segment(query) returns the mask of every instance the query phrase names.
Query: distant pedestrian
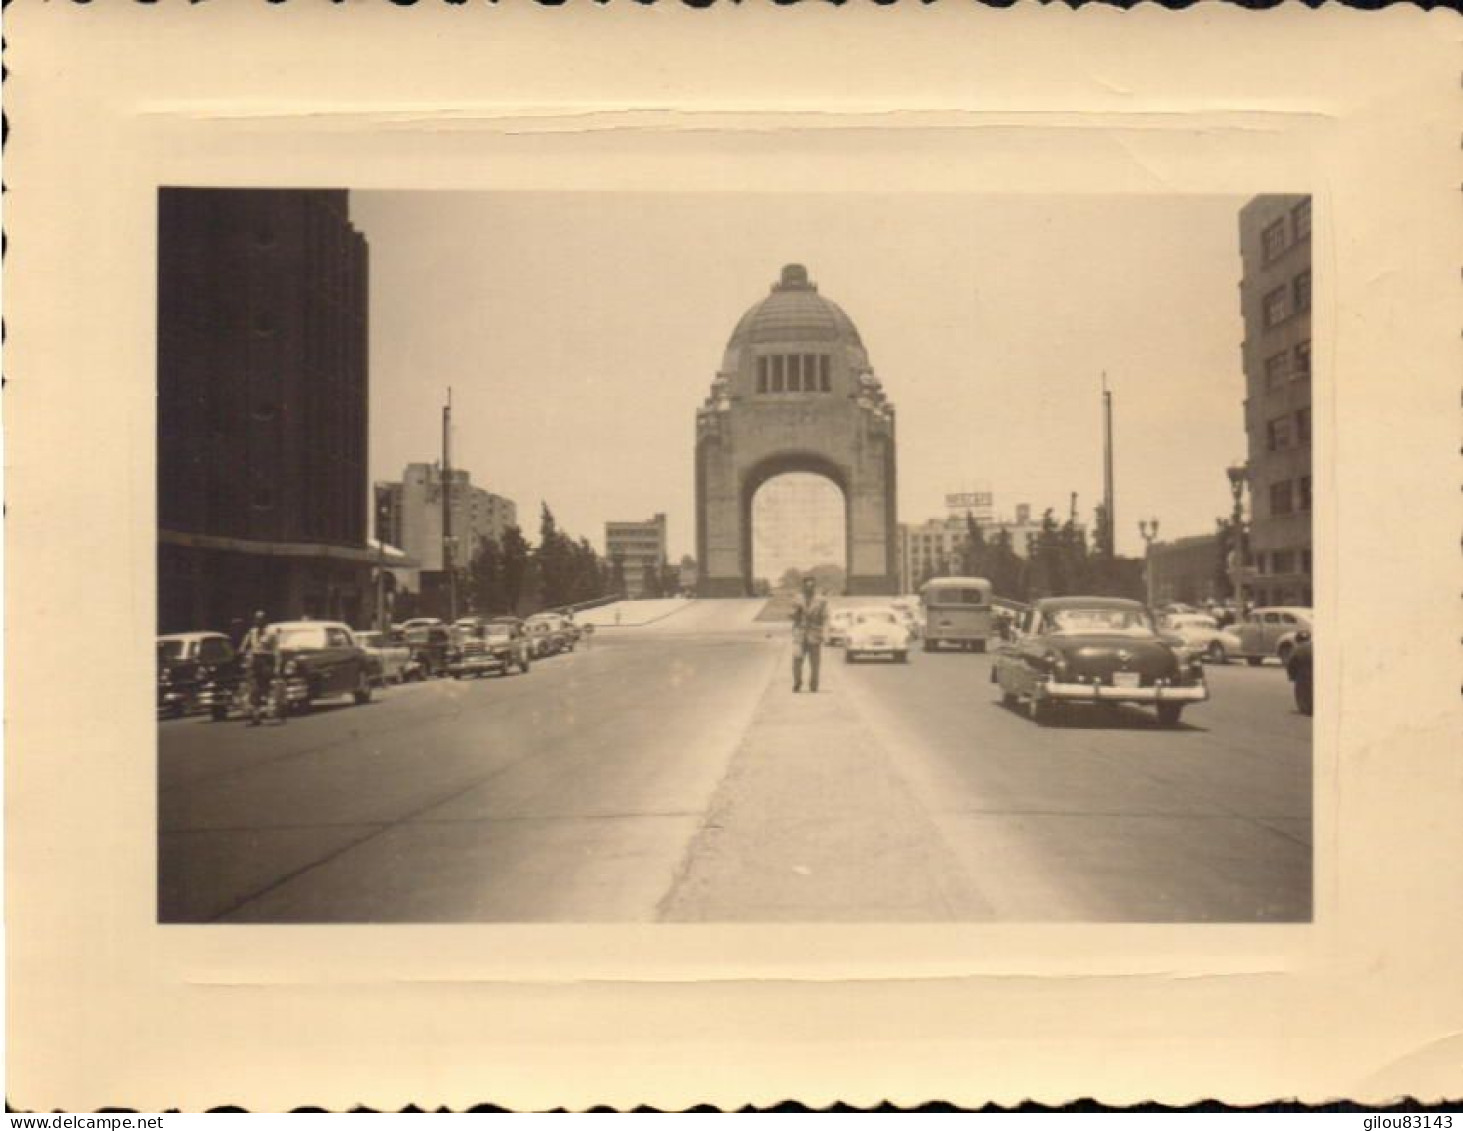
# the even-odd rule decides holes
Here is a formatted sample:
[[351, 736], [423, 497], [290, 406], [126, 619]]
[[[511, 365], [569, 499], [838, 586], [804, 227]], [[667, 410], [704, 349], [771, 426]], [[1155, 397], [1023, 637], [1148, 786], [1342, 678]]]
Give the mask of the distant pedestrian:
[[810, 692], [818, 692], [821, 660], [821, 651], [828, 614], [828, 600], [816, 592], [814, 577], [808, 577], [803, 580], [801, 593], [797, 599], [793, 611], [794, 654], [793, 661], [794, 694], [801, 691], [804, 660], [808, 661], [810, 672]]

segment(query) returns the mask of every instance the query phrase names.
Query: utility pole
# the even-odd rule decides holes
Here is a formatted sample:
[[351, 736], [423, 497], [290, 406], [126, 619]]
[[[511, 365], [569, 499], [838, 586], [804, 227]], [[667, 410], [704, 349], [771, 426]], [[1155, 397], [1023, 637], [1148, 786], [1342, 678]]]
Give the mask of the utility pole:
[[452, 390], [449, 386], [442, 416], [442, 557], [448, 596], [449, 621], [455, 622], [457, 614], [457, 594], [456, 569], [453, 555], [452, 512], [452, 474], [450, 444]]
[[1106, 544], [1104, 548], [1109, 558], [1115, 557], [1115, 540], [1116, 522], [1114, 492], [1113, 447], [1112, 395], [1107, 385], [1107, 378], [1105, 370], [1102, 375], [1102, 386], [1104, 417], [1104, 503], [1106, 518]]

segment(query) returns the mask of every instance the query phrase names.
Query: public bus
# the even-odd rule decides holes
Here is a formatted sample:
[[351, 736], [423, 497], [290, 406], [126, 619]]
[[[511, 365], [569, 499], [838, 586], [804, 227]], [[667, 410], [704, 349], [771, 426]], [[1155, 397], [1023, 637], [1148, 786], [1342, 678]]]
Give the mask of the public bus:
[[951, 645], [963, 650], [986, 651], [988, 639], [996, 633], [992, 600], [992, 584], [983, 578], [965, 577], [941, 577], [932, 579], [921, 588], [920, 597], [925, 613], [924, 650], [928, 652]]

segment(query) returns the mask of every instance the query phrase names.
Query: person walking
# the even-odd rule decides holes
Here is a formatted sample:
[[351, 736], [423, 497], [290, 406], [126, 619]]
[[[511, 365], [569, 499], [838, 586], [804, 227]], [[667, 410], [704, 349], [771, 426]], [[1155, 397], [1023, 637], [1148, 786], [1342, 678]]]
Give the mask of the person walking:
[[794, 693], [801, 692], [804, 660], [808, 662], [810, 675], [809, 684], [810, 692], [818, 692], [822, 647], [828, 614], [827, 598], [817, 593], [814, 578], [810, 576], [803, 579], [801, 592], [794, 606], [792, 617], [793, 621], [794, 647], [793, 665]]

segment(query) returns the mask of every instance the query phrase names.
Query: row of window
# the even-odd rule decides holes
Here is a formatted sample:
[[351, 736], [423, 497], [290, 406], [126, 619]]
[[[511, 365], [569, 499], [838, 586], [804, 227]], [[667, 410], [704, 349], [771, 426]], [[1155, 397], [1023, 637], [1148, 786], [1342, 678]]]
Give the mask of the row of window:
[[1305, 270], [1294, 277], [1289, 285], [1283, 284], [1269, 291], [1263, 298], [1263, 316], [1265, 329], [1270, 329], [1279, 325], [1291, 316], [1309, 311], [1311, 306], [1311, 271]]
[[1309, 445], [1311, 438], [1311, 409], [1307, 406], [1273, 419], [1267, 424], [1267, 446], [1269, 451], [1280, 451]]
[[1262, 236], [1264, 262], [1268, 264], [1276, 259], [1291, 246], [1309, 238], [1311, 221], [1311, 200], [1307, 198], [1291, 209], [1288, 216], [1281, 216], [1264, 229]]
[[1292, 514], [1309, 512], [1312, 508], [1311, 477], [1305, 476], [1292, 480], [1286, 480], [1273, 483], [1270, 488], [1270, 515], [1275, 516], [1284, 516]]
[[831, 392], [830, 354], [777, 354], [759, 356], [757, 360], [757, 390], [758, 394], [792, 392]]
[[1267, 553], [1258, 553], [1254, 561], [1259, 574], [1282, 575], [1298, 572], [1308, 575], [1312, 574], [1312, 552], [1308, 549], [1300, 550], [1278, 550]]
[[1308, 339], [1297, 344], [1293, 350], [1284, 350], [1270, 356], [1265, 361], [1265, 385], [1267, 393], [1279, 391], [1287, 380], [1300, 381], [1309, 381], [1311, 374], [1311, 343]]

